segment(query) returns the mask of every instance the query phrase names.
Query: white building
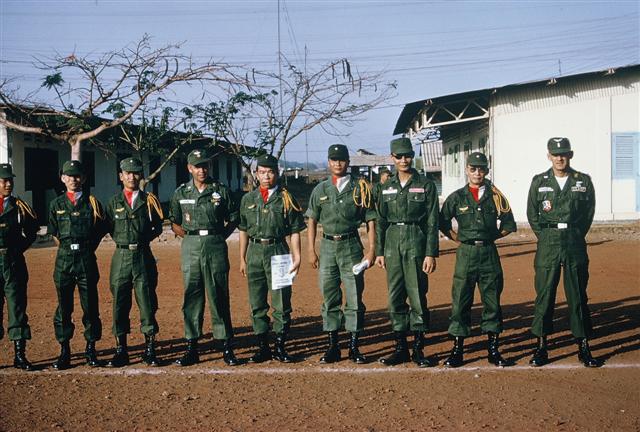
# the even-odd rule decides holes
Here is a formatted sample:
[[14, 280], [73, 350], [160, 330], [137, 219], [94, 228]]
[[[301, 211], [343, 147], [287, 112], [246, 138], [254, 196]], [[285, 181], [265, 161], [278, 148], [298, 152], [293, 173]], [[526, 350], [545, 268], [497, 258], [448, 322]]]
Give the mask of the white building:
[[[0, 163], [11, 163], [16, 177], [14, 193], [32, 205], [39, 217], [41, 224], [45, 224], [48, 205], [65, 188], [59, 179], [62, 166], [70, 157], [70, 146], [36, 134], [28, 134], [8, 129], [0, 124]], [[117, 149], [111, 154], [86, 144], [82, 153], [82, 159], [87, 171], [87, 181], [93, 194], [103, 203], [122, 188], [118, 176], [120, 160], [132, 155], [131, 148], [124, 147]], [[186, 157], [177, 157], [163, 168], [157, 179], [147, 186], [146, 190], [153, 192], [158, 196], [161, 202], [168, 202], [177, 186], [191, 179], [186, 167]], [[232, 154], [222, 153], [221, 147], [219, 154], [212, 162], [211, 176], [227, 185], [234, 191], [241, 190], [243, 185], [243, 169], [239, 160]], [[145, 175], [159, 166], [160, 161], [144, 156]]]
[[522, 222], [526, 221], [526, 202], [529, 185], [534, 175], [550, 168], [546, 147], [548, 138], [562, 136], [570, 138], [574, 154], [571, 164], [573, 168], [591, 175], [596, 191], [596, 220], [640, 219], [640, 64], [619, 68], [438, 97], [407, 104], [399, 117], [394, 134], [402, 134], [414, 138], [424, 129], [438, 127], [443, 143], [442, 172], [442, 195], [446, 196], [465, 184], [464, 169], [466, 155], [473, 151], [482, 151], [489, 156], [492, 179], [510, 200], [516, 220]]

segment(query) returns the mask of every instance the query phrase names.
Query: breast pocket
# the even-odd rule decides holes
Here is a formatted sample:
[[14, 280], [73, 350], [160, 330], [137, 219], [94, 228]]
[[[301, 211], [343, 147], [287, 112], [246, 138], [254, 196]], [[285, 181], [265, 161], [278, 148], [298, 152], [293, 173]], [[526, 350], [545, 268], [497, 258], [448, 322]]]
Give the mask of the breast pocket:
[[391, 214], [397, 213], [397, 200], [398, 194], [394, 193], [392, 194], [383, 194], [381, 203], [380, 210], [383, 215], [387, 217]]
[[93, 224], [92, 215], [85, 213], [80, 213], [72, 212], [70, 215], [70, 230], [69, 234], [73, 237], [78, 238], [85, 238], [89, 237], [91, 228]]
[[423, 217], [426, 213], [426, 208], [427, 204], [426, 199], [426, 192], [409, 192], [407, 196], [408, 206], [408, 216], [413, 219], [419, 219]]
[[475, 216], [475, 207], [468, 205], [456, 206], [455, 217], [460, 226], [466, 222], [470, 222], [474, 220]]

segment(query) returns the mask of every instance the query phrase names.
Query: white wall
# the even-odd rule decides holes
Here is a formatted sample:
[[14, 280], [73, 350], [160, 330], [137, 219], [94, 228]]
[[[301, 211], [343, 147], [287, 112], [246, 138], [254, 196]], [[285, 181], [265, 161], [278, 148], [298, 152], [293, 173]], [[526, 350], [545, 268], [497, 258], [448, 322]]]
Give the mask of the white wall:
[[517, 88], [497, 98], [491, 108], [492, 118], [490, 134], [493, 145], [493, 179], [510, 201], [517, 221], [526, 221], [526, 202], [528, 190], [533, 175], [547, 170], [550, 166], [547, 156], [546, 142], [550, 137], [565, 136], [570, 139], [575, 154], [570, 166], [592, 176], [596, 193], [596, 220], [608, 220], [626, 218], [640, 218], [635, 210], [636, 185], [622, 181], [613, 182], [611, 174], [611, 133], [640, 131], [638, 109], [640, 102], [638, 90], [640, 80], [636, 74], [635, 84], [622, 86], [602, 80], [591, 82], [575, 88], [559, 87], [555, 90], [558, 95], [549, 95], [554, 89], [544, 88], [544, 94]]

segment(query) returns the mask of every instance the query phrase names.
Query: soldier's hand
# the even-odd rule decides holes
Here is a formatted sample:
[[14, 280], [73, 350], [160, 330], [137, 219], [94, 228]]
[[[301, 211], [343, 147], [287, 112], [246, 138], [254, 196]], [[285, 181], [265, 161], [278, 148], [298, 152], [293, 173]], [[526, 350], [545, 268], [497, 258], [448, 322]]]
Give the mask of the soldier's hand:
[[433, 273], [436, 269], [436, 258], [434, 257], [426, 256], [423, 262], [422, 268], [423, 272], [424, 272], [428, 274]]
[[178, 236], [182, 238], [186, 235], [186, 233], [182, 226], [174, 223], [172, 223], [171, 227], [173, 232]]
[[246, 266], [246, 260], [242, 259], [241, 259], [240, 264], [240, 272], [245, 278], [247, 277]]
[[311, 266], [313, 269], [317, 269], [319, 260], [318, 256], [315, 251], [316, 250], [313, 250], [309, 252], [308, 257], [308, 261]]
[[375, 252], [373, 251], [371, 251], [364, 256], [364, 260], [367, 260], [369, 263], [369, 267], [371, 267], [374, 265], [376, 257], [375, 256]]
[[375, 260], [375, 264], [379, 267], [383, 269], [386, 269], [385, 262], [385, 257], [383, 256], [377, 256]]

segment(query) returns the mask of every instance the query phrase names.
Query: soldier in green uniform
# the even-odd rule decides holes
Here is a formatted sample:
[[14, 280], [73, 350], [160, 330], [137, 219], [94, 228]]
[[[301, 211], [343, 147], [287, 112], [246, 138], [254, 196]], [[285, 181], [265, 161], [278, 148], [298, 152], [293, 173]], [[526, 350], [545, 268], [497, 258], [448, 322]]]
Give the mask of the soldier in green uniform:
[[[375, 221], [376, 215], [371, 193], [371, 186], [363, 179], [358, 179], [346, 173], [350, 162], [347, 146], [339, 144], [328, 147], [328, 164], [332, 177], [319, 183], [312, 192], [307, 212], [308, 220], [308, 261], [315, 270], [320, 266], [319, 277], [319, 285], [323, 296], [322, 313], [324, 331], [328, 332], [329, 344], [327, 351], [320, 360], [323, 363], [332, 363], [342, 359], [338, 340], [338, 333], [342, 326], [350, 333], [350, 338], [348, 358], [353, 362], [361, 364], [366, 362], [366, 358], [359, 350], [359, 335], [364, 327], [365, 306], [362, 301], [364, 286], [364, 271], [354, 276], [353, 267], [363, 261], [363, 257], [371, 266], [375, 259]], [[363, 248], [358, 231], [359, 226], [363, 223], [367, 225], [369, 247], [366, 256], [363, 256]], [[315, 250], [315, 243], [318, 223], [322, 225], [323, 230], [319, 258]], [[342, 309], [342, 292], [340, 288], [341, 281], [344, 286], [345, 296], [344, 313]]]
[[158, 306], [156, 291], [158, 275], [155, 259], [148, 244], [162, 233], [163, 214], [157, 197], [151, 193], [140, 190], [140, 182], [143, 176], [143, 165], [139, 158], [132, 157], [121, 160], [119, 177], [123, 185], [123, 191], [113, 196], [108, 203], [106, 210], [109, 231], [116, 245], [110, 268], [110, 285], [113, 298], [113, 321], [112, 332], [116, 339], [117, 346], [115, 355], [106, 365], [110, 367], [121, 367], [130, 363], [127, 347], [127, 336], [130, 332], [130, 323], [129, 316], [132, 304], [132, 291], [135, 292], [136, 302], [140, 311], [141, 330], [145, 337], [145, 350], [142, 356], [144, 362], [150, 366], [157, 366], [158, 362], [155, 351], [155, 336], [159, 330], [155, 315]]
[[538, 240], [534, 264], [536, 297], [532, 332], [537, 338], [537, 347], [530, 361], [531, 366], [541, 366], [548, 363], [547, 336], [553, 332], [553, 318], [556, 294], [562, 268], [564, 287], [570, 315], [570, 327], [578, 346], [578, 358], [587, 367], [600, 367], [604, 362], [593, 357], [589, 348], [588, 339], [592, 331], [587, 295], [588, 267], [589, 263], [585, 238], [593, 221], [595, 210], [595, 192], [590, 176], [572, 169], [569, 164], [573, 154], [569, 139], [560, 137], [548, 140], [548, 158], [552, 165], [550, 169], [533, 177], [528, 196], [527, 209], [528, 221]]
[[229, 292], [229, 269], [228, 250], [226, 240], [235, 229], [238, 222], [238, 209], [228, 188], [220, 182], [215, 181], [208, 175], [210, 157], [205, 150], [194, 150], [188, 154], [187, 167], [193, 180], [178, 187], [172, 198], [170, 206], [170, 217], [172, 228], [176, 235], [182, 238], [181, 260], [185, 291], [183, 309], [185, 332], [187, 343], [186, 353], [175, 362], [182, 366], [188, 366], [199, 362], [198, 340], [202, 335], [202, 331], [205, 301], [205, 292], [208, 299], [212, 322], [213, 338], [224, 341], [223, 360], [227, 365], [234, 366], [240, 364], [233, 351], [233, 331], [231, 319]]
[[85, 358], [89, 366], [95, 367], [100, 365], [95, 348], [95, 342], [101, 338], [102, 328], [99, 312], [98, 293], [97, 286], [99, 275], [95, 252], [107, 229], [104, 211], [100, 202], [93, 196], [82, 191], [85, 178], [82, 163], [76, 160], [64, 162], [61, 178], [67, 192], [52, 201], [49, 208], [48, 231], [56, 240], [58, 247], [55, 265], [54, 280], [58, 297], [58, 306], [54, 316], [54, 326], [56, 337], [61, 346], [60, 356], [53, 364], [54, 368], [60, 370], [69, 368], [71, 351], [69, 341], [73, 337], [74, 327], [72, 316], [74, 305], [73, 294], [77, 284], [83, 313], [82, 321], [85, 329], [84, 336], [86, 340]]
[[12, 195], [14, 184], [14, 176], [11, 164], [3, 163], [0, 167], [0, 333], [0, 340], [4, 336], [3, 317], [4, 301], [6, 296], [8, 321], [7, 331], [9, 339], [14, 342], [14, 368], [26, 370], [32, 370], [32, 366], [25, 355], [26, 341], [31, 339], [31, 333], [26, 312], [27, 306], [27, 291], [28, 273], [23, 253], [35, 242], [38, 227], [37, 218], [30, 206], [19, 198]]
[[[448, 333], [454, 338], [454, 345], [450, 355], [443, 365], [447, 367], [460, 367], [463, 363], [463, 350], [464, 338], [470, 336], [471, 311], [476, 283], [479, 288], [483, 309], [481, 325], [482, 332], [488, 335], [488, 361], [497, 366], [508, 366], [512, 364], [500, 355], [498, 335], [502, 332], [503, 326], [500, 298], [503, 288], [503, 274], [499, 256], [494, 241], [517, 230], [513, 215], [507, 199], [490, 181], [485, 178], [489, 171], [487, 158], [483, 153], [473, 152], [468, 156], [465, 169], [468, 180], [468, 184], [452, 193], [446, 200], [440, 212], [440, 229], [447, 236], [458, 243], [452, 290], [452, 311]], [[452, 218], [457, 220], [457, 231], [452, 228]]]
[[[257, 168], [256, 173], [260, 184], [259, 188], [243, 196], [240, 207], [240, 270], [243, 276], [248, 277], [248, 284], [253, 330], [258, 340], [258, 351], [250, 358], [250, 362], [259, 363], [272, 359], [268, 334], [270, 325], [268, 295], [270, 290], [273, 309], [274, 331], [276, 335], [274, 358], [282, 362], [291, 362], [295, 359], [287, 353], [285, 345], [291, 323], [291, 285], [273, 290], [271, 276], [271, 256], [292, 254], [292, 266], [289, 272], [294, 273], [298, 271], [300, 264], [301, 247], [299, 233], [305, 229], [305, 225], [301, 209], [290, 193], [278, 184], [278, 160], [270, 155], [262, 155], [257, 160]], [[290, 236], [291, 250], [285, 239]]]
[[[379, 169], [379, 180], [373, 187], [372, 194], [374, 198], [374, 202], [380, 193], [380, 191], [382, 186], [392, 174], [390, 170], [385, 167], [383, 167]], [[376, 207], [377, 207], [377, 203], [374, 203]]]
[[423, 355], [424, 332], [428, 330], [429, 318], [426, 295], [428, 288], [427, 274], [434, 272], [436, 268], [436, 258], [439, 254], [438, 219], [438, 199], [435, 184], [412, 168], [413, 149], [409, 138], [399, 138], [391, 141], [391, 153], [397, 172], [382, 185], [378, 198], [378, 217], [376, 225], [376, 265], [387, 269], [387, 275], [390, 316], [396, 342], [395, 350], [391, 355], [380, 360], [383, 364], [391, 366], [410, 361], [406, 337], [406, 332], [411, 331], [414, 335], [413, 352], [410, 359], [420, 367], [432, 366], [434, 363]]

